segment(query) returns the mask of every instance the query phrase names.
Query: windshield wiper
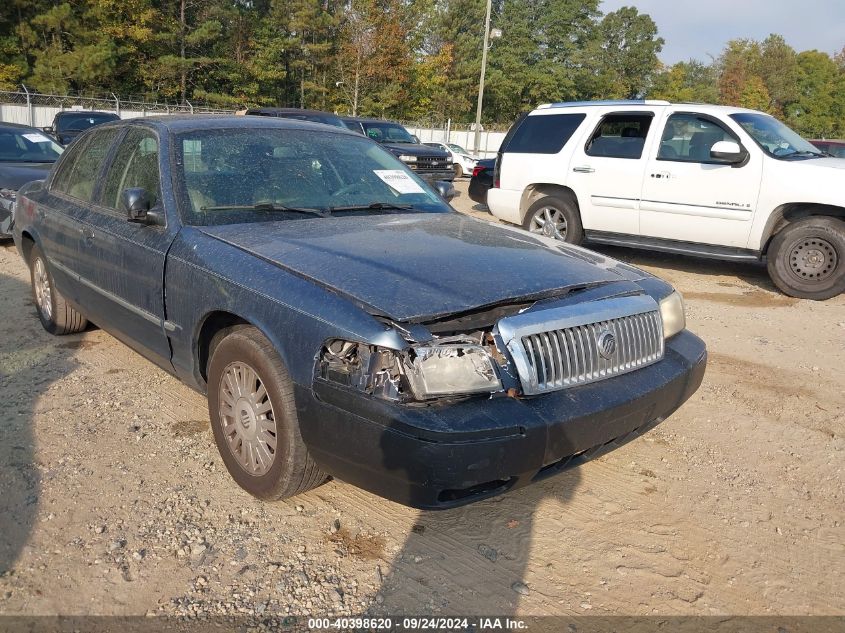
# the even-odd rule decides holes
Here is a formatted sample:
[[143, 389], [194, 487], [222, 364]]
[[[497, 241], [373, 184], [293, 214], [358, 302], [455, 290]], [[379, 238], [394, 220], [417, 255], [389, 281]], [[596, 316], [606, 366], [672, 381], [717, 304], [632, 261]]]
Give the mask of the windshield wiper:
[[826, 153], [807, 150], [803, 150], [801, 151], [797, 151], [781, 156], [781, 158], [787, 158], [791, 157], [802, 156], [825, 157]]
[[409, 204], [387, 202], [372, 202], [374, 203], [359, 205], [351, 205], [335, 206], [327, 208], [329, 212], [342, 211], [371, 210], [408, 210], [414, 208]]
[[320, 217], [326, 217], [330, 214], [322, 210], [316, 208], [296, 207], [292, 207], [270, 203], [259, 203], [251, 205], [230, 205], [208, 206], [199, 207], [201, 211], [238, 210], [245, 210], [275, 212], [290, 212], [314, 215]]

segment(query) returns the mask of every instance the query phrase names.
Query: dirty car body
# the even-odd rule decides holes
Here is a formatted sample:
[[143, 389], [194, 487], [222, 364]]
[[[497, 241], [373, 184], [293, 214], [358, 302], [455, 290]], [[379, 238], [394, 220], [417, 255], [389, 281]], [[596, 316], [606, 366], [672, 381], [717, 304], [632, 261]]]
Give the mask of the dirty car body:
[[[80, 313], [213, 400], [208, 378], [220, 333], [243, 327], [255, 328], [269, 341], [290, 379], [295, 419], [310, 457], [326, 473], [405, 505], [435, 509], [457, 506], [520, 487], [580, 463], [648, 430], [678, 408], [699, 387], [707, 358], [703, 342], [684, 328], [682, 303], [671, 286], [642, 271], [582, 249], [459, 215], [387, 151], [360, 135], [303, 122], [254, 117], [164, 117], [103, 126], [80, 137], [47, 181], [30, 185], [23, 191], [14, 240], [25, 259], [43, 251], [56, 289]], [[268, 161], [293, 161], [282, 184], [286, 212], [266, 206], [239, 210], [226, 191], [254, 189], [247, 173], [261, 162], [246, 151], [221, 164], [215, 147], [248, 147], [254, 138], [268, 144], [258, 154]], [[156, 147], [154, 174], [128, 183], [134, 188], [157, 188], [147, 223], [129, 220], [114, 208], [120, 195], [111, 176], [123, 155]], [[349, 184], [331, 185], [329, 199], [309, 194], [344, 171], [331, 161], [344, 158], [391, 172], [364, 183], [379, 195], [379, 205]], [[65, 166], [92, 154], [100, 156], [93, 190], [73, 191], [62, 180]], [[332, 157], [300, 154], [320, 146], [332, 149]], [[309, 179], [297, 192], [292, 175], [305, 171]], [[254, 195], [249, 201], [273, 199], [273, 191]]]

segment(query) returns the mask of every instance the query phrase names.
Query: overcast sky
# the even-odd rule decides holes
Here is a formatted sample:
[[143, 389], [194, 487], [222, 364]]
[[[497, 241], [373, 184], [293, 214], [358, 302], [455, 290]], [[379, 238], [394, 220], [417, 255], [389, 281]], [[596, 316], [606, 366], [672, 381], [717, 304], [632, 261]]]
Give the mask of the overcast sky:
[[845, 44], [845, 0], [709, 0], [705, 2], [698, 0], [602, 0], [601, 9], [606, 13], [624, 6], [635, 6], [639, 12], [649, 14], [657, 24], [659, 32], [666, 42], [659, 58], [667, 64], [694, 59], [706, 62], [719, 55], [727, 41], [739, 38], [765, 39], [771, 32], [781, 34], [790, 45], [798, 51], [816, 49], [833, 54], [841, 50]]

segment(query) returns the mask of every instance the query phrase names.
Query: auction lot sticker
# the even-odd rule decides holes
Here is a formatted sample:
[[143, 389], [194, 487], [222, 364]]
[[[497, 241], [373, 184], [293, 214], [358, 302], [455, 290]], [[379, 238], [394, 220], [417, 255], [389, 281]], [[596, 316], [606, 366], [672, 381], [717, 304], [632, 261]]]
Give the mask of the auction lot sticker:
[[410, 177], [411, 176], [402, 170], [373, 170], [376, 175], [384, 182], [400, 194], [421, 193], [425, 193], [421, 186]]

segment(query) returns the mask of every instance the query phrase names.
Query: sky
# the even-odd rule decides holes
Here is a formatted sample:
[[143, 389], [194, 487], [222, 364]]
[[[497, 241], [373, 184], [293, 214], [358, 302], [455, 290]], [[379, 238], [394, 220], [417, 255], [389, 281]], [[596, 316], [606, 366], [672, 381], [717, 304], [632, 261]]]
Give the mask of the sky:
[[600, 9], [606, 13], [624, 6], [635, 6], [639, 12], [649, 14], [657, 24], [659, 35], [666, 40], [660, 58], [666, 65], [691, 59], [709, 62], [710, 56], [718, 57], [727, 41], [740, 38], [762, 40], [772, 33], [778, 33], [797, 51], [815, 49], [832, 54], [842, 50], [845, 45], [845, 0], [709, 0], [705, 3], [698, 0], [603, 0]]

